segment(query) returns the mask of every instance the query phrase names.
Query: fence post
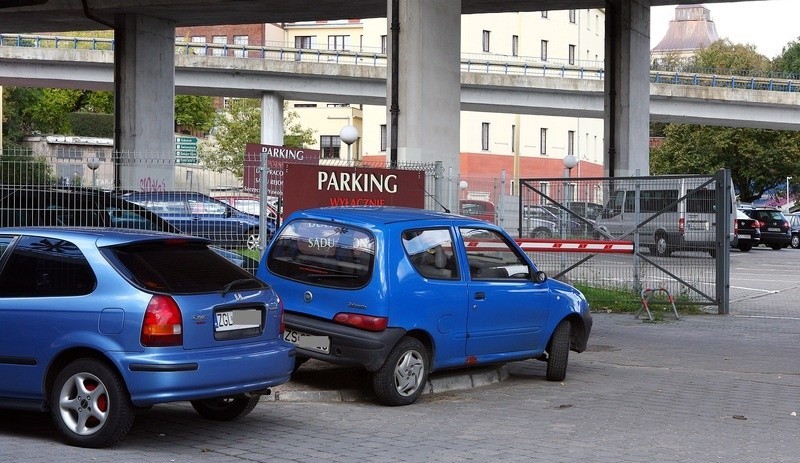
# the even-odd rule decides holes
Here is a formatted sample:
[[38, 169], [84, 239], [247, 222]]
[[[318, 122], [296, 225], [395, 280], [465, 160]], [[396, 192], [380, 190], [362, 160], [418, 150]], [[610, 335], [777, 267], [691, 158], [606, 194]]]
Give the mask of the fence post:
[[444, 204], [443, 199], [442, 189], [443, 185], [442, 179], [444, 175], [443, 166], [443, 162], [439, 160], [435, 161], [434, 182], [434, 194], [435, 200], [437, 204]]
[[732, 186], [731, 177], [731, 171], [727, 169], [721, 169], [716, 176], [716, 231], [717, 235], [716, 260], [716, 299], [718, 306], [718, 314], [729, 314], [730, 294], [730, 236], [732, 232], [732, 224], [730, 218], [733, 214], [733, 205], [730, 199], [733, 195], [731, 191]]

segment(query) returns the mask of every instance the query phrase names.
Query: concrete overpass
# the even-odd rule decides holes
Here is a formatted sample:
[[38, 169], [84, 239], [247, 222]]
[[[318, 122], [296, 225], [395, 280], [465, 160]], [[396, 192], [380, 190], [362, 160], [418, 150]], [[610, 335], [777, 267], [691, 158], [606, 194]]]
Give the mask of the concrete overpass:
[[[609, 176], [625, 175], [637, 171], [648, 173], [649, 67], [649, 32], [650, 6], [695, 2], [687, 0], [369, 0], [355, 2], [340, 0], [298, 0], [291, 2], [271, 0], [13, 0], [6, 0], [0, 8], [0, 23], [6, 32], [56, 32], [69, 30], [110, 28], [115, 31], [114, 83], [117, 102], [115, 148], [129, 152], [170, 153], [172, 145], [172, 104], [175, 86], [174, 27], [192, 25], [285, 22], [328, 19], [386, 17], [390, 62], [386, 78], [390, 159], [414, 162], [440, 158], [446, 167], [458, 168], [459, 112], [461, 108], [461, 74], [459, 67], [461, 14], [513, 11], [528, 11], [604, 7], [606, 15], [606, 73], [603, 90], [605, 129], [605, 169]], [[272, 122], [262, 128], [262, 142], [279, 144], [282, 139], [282, 127], [278, 120], [285, 95], [270, 90], [262, 98], [262, 110]], [[132, 172], [130, 178], [117, 179], [120, 186], [136, 184], [138, 172]]]
[[[290, 100], [385, 105], [387, 68], [384, 59], [358, 59], [355, 53], [337, 54], [340, 63], [296, 61], [295, 54], [290, 51], [282, 55], [264, 53], [267, 59], [180, 54], [175, 56], [175, 84], [177, 93], [198, 95], [259, 98], [266, 92], [275, 92]], [[461, 73], [460, 105], [462, 110], [485, 112], [597, 118], [604, 118], [604, 83], [596, 70], [566, 73], [554, 67], [550, 76], [539, 76], [541, 68], [526, 69], [530, 75], [499, 71], [509, 66], [495, 65], [496, 71], [479, 72], [480, 66], [472, 66], [475, 71]], [[659, 83], [650, 83], [650, 121], [774, 129], [800, 130], [800, 92], [773, 91]], [[96, 50], [32, 48], [0, 46], [0, 84], [49, 88], [69, 88], [112, 91], [114, 87], [113, 51]]]

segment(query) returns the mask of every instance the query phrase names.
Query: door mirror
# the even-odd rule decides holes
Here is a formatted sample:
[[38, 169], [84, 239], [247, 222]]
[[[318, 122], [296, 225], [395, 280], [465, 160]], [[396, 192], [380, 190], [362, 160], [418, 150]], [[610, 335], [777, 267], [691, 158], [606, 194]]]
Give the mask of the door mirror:
[[545, 272], [541, 271], [536, 271], [533, 276], [533, 281], [536, 283], [543, 283], [547, 280], [547, 276]]

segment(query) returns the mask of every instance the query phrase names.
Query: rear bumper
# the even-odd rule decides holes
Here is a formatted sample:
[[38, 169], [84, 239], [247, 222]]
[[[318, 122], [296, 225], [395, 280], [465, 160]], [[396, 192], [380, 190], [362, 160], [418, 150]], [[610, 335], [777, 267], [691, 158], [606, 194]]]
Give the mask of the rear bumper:
[[287, 328], [313, 335], [330, 337], [330, 353], [324, 353], [301, 348], [297, 348], [297, 355], [325, 361], [336, 364], [361, 366], [370, 371], [376, 371], [382, 366], [389, 353], [399, 339], [405, 334], [406, 330], [399, 328], [391, 328], [378, 332], [372, 332], [294, 313], [286, 312], [285, 321]]

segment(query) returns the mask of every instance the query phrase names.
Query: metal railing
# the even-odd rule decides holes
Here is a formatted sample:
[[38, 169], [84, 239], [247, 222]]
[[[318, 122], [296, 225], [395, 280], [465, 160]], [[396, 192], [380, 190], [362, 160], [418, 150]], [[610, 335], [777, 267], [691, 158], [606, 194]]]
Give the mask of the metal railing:
[[[340, 50], [297, 48], [291, 43], [271, 42], [262, 46], [177, 41], [175, 46], [176, 54], [190, 54], [233, 59], [238, 58], [319, 63], [381, 67], [387, 67], [387, 55], [380, 50], [363, 47], [359, 50]], [[606, 76], [602, 61], [554, 58], [543, 60], [539, 57], [506, 55], [486, 53], [463, 53], [461, 57], [461, 72], [601, 80]], [[741, 70], [669, 70], [659, 65], [652, 65], [650, 73], [650, 83], [785, 92], [800, 92], [800, 86], [795, 82], [800, 79], [797, 74]], [[0, 46], [98, 50], [105, 51], [114, 50], [114, 40], [110, 38], [72, 37], [51, 35], [13, 34], [0, 34]]]

